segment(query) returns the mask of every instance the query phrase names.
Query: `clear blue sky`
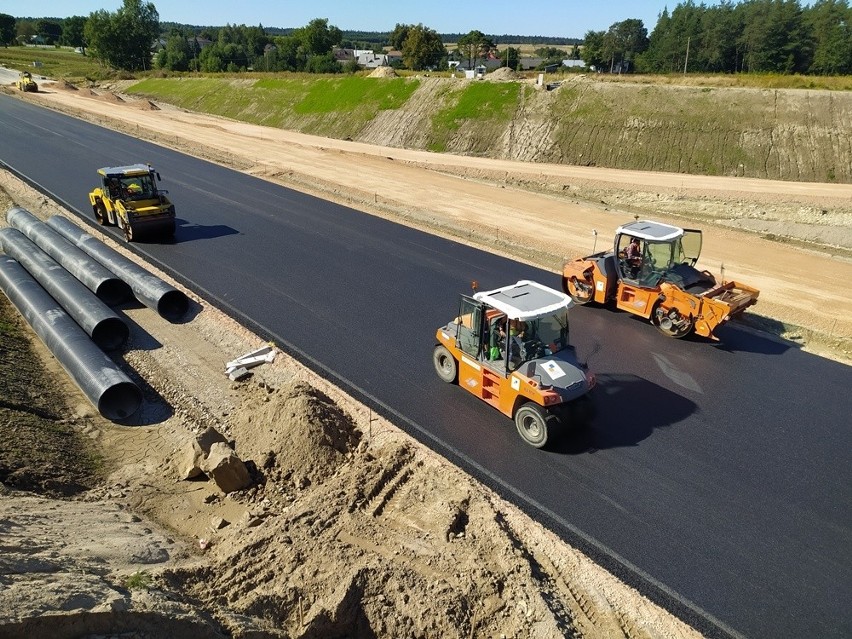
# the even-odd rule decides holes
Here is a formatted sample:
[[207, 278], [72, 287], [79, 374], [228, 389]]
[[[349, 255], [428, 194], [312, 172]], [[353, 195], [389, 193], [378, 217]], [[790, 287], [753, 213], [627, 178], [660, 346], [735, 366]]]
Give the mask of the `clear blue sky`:
[[[411, 24], [421, 23], [441, 33], [465, 33], [477, 29], [487, 34], [537, 35], [582, 38], [588, 30], [606, 31], [613, 23], [635, 18], [641, 19], [650, 34], [656, 24], [658, 15], [667, 5], [671, 12], [678, 1], [654, 0], [605, 0], [599, 4], [593, 0], [499, 0], [472, 2], [465, 0], [340, 0], [316, 3], [304, 0], [152, 0], [162, 21], [212, 26], [229, 24], [286, 28], [303, 26], [315, 18], [327, 18], [330, 24], [344, 30], [389, 31], [398, 23]], [[122, 6], [122, 0], [0, 0], [0, 12], [19, 17], [67, 17], [73, 15], [87, 15], [101, 8], [111, 12]], [[718, 4], [712, 0], [708, 5]]]

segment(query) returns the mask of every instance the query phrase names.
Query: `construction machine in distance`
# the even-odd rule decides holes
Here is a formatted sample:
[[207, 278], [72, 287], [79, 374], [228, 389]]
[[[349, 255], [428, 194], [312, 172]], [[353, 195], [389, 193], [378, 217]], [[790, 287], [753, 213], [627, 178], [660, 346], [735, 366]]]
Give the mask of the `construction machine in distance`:
[[16, 85], [19, 90], [23, 92], [38, 92], [38, 86], [29, 71], [21, 71], [18, 80], [16, 81]]
[[549, 441], [551, 430], [559, 424], [566, 426], [584, 418], [578, 405], [595, 384], [595, 376], [581, 365], [569, 340], [568, 309], [574, 304], [569, 296], [533, 281], [523, 280], [514, 284], [486, 292], [477, 292], [472, 296], [461, 295], [458, 316], [436, 331], [437, 343], [433, 351], [433, 364], [440, 379], [448, 383], [455, 383], [513, 419], [519, 434], [530, 445], [541, 449]]
[[649, 319], [664, 335], [680, 338], [692, 333], [717, 341], [716, 329], [758, 302], [759, 290], [735, 281], [718, 281], [711, 272], [695, 268], [702, 246], [702, 234], [700, 230], [685, 229], [653, 221], [638, 220], [617, 228], [613, 249], [566, 262], [562, 274], [562, 288], [577, 304], [614, 302], [617, 308]]
[[124, 166], [99, 168], [97, 172], [102, 177], [102, 185], [93, 189], [88, 195], [96, 219], [100, 225], [116, 225], [122, 230], [127, 241], [151, 239], [167, 239], [173, 237], [175, 230], [175, 207], [167, 197], [168, 191], [158, 189], [160, 175], [148, 164], [136, 164]]

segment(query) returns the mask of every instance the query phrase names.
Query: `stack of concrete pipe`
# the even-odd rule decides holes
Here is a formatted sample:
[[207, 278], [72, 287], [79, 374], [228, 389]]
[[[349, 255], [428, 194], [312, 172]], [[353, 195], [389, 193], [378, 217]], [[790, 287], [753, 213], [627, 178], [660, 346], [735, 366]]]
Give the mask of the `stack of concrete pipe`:
[[0, 246], [6, 255], [0, 255], [0, 288], [24, 317], [79, 387], [104, 417], [116, 421], [127, 419], [139, 409], [142, 401], [142, 391], [101, 351], [118, 349], [126, 343], [129, 331], [123, 320], [109, 308], [108, 304], [118, 304], [135, 295], [139, 301], [171, 321], [179, 320], [188, 310], [188, 300], [185, 295], [111, 249], [60, 215], [50, 218], [50, 227], [24, 209], [12, 207], [6, 215], [11, 228], [0, 229]]

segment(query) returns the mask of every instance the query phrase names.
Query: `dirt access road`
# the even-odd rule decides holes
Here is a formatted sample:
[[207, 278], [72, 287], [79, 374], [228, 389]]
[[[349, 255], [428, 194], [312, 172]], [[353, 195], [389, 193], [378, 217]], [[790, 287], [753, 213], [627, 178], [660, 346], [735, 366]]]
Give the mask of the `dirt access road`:
[[[37, 340], [34, 347], [52, 383], [24, 374], [21, 386], [43, 395], [55, 383], [61, 396], [42, 398], [37, 405], [56, 406], [55, 422], [85, 435], [102, 452], [107, 481], [67, 502], [6, 491], [0, 492], [0, 523], [5, 529], [1, 627], [36, 636], [47, 618], [52, 634], [136, 632], [139, 637], [194, 636], [325, 637], [346, 632], [355, 637], [695, 637], [696, 633], [436, 456], [284, 356], [258, 370], [250, 383], [233, 384], [223, 374], [223, 362], [258, 346], [258, 339], [193, 295], [190, 322], [172, 325], [139, 306], [121, 308], [132, 324], [131, 344], [121, 358], [146, 394], [144, 408], [131, 424], [120, 426], [102, 421]], [[564, 256], [590, 251], [594, 228], [604, 237], [648, 202], [674, 207], [681, 202], [710, 213], [717, 202], [739, 202], [742, 211], [792, 212], [796, 223], [819, 229], [822, 213], [840, 221], [830, 228], [841, 243], [849, 229], [847, 187], [755, 183], [741, 191], [683, 186], [689, 177], [624, 174], [593, 170], [581, 181], [567, 168], [516, 165], [368, 147], [271, 130], [89, 92], [47, 87], [44, 94], [21, 96], [370, 211], [554, 268]], [[841, 249], [824, 252], [772, 241], [721, 226], [706, 235], [705, 267], [724, 261], [727, 274], [762, 288], [759, 310], [778, 319], [849, 335], [849, 298], [840, 284], [848, 280], [851, 265]], [[186, 442], [211, 425], [233, 441], [240, 457], [253, 462], [264, 481], [247, 491], [223, 495], [210, 481], [178, 481]], [[60, 209], [4, 172], [1, 210], [18, 203], [44, 219]], [[50, 410], [30, 412], [0, 405], [5, 436], [20, 438], [26, 418], [52, 415]], [[793, 283], [770, 268], [779, 249], [789, 254], [800, 274]], [[814, 271], [837, 277], [815, 290]], [[129, 588], [144, 579], [150, 578], [149, 588]], [[648, 191], [651, 179], [665, 182]]]

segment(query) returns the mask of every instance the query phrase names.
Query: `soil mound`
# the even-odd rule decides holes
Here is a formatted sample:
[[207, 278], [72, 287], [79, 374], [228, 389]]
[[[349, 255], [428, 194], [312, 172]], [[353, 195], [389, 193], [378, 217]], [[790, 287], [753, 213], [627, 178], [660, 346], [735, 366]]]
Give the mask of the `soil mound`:
[[78, 87], [74, 85], [66, 80], [58, 80], [53, 86], [58, 89], [64, 90], [75, 91], [79, 91]]
[[151, 110], [149, 111], [161, 110], [158, 106], [149, 100], [140, 99], [127, 102], [128, 105], [141, 110]]
[[278, 389], [258, 386], [244, 401], [240, 416], [231, 427], [237, 443], [238, 452], [243, 459], [254, 459], [268, 474], [289, 479], [296, 485], [307, 485], [321, 483], [333, 474], [360, 442], [361, 434], [350, 417], [322, 392], [306, 383], [297, 381]]
[[108, 102], [119, 103], [123, 103], [125, 102], [121, 97], [110, 91], [107, 91], [96, 95], [101, 99]]
[[500, 67], [494, 71], [485, 75], [485, 79], [489, 81], [500, 82], [518, 81], [518, 75], [511, 69], [507, 67]]
[[394, 69], [390, 67], [382, 66], [383, 67], [378, 67], [370, 73], [368, 77], [377, 78], [398, 77]]

